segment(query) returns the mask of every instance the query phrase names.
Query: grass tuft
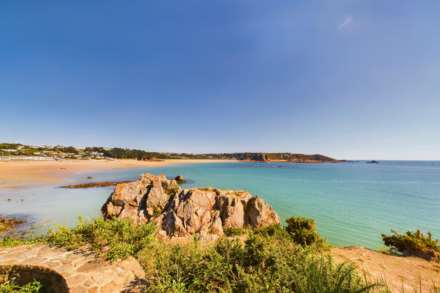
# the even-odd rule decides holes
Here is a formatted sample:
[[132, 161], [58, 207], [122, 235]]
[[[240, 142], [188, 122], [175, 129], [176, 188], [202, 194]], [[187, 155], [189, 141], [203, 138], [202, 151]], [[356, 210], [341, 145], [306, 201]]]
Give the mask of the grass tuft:
[[118, 219], [106, 220], [99, 218], [89, 221], [80, 218], [78, 224], [73, 228], [62, 226], [55, 230], [49, 232], [45, 239], [48, 244], [59, 247], [63, 247], [70, 250], [85, 247], [91, 248], [97, 255], [103, 256], [107, 259], [113, 261], [119, 259], [123, 259], [129, 256], [134, 255], [146, 246], [153, 240], [155, 229], [154, 224], [137, 225], [133, 224], [129, 219]]

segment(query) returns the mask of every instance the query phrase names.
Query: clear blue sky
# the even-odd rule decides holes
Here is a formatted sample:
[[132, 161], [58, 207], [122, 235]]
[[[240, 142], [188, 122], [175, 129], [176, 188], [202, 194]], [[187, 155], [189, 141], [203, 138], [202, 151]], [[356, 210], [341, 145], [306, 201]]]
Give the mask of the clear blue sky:
[[1, 0], [0, 5], [0, 141], [19, 142], [32, 144], [95, 145], [133, 147], [162, 151], [211, 152], [260, 151], [282, 151], [327, 154], [338, 158], [359, 159], [367, 158], [390, 159], [440, 159], [440, 1], [373, 0], [319, 1], [199, 0], [119, 1], [51, 1]]

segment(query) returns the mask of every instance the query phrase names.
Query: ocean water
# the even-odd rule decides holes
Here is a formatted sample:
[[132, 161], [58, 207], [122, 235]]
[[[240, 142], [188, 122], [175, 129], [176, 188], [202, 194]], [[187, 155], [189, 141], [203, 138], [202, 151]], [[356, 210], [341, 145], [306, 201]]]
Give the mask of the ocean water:
[[[392, 229], [399, 231], [418, 229], [425, 231], [432, 231], [434, 237], [440, 238], [440, 162], [390, 161], [383, 161], [378, 164], [368, 164], [364, 162], [358, 162], [335, 164], [246, 163], [225, 163], [178, 165], [159, 168], [132, 169], [81, 175], [70, 179], [69, 182], [85, 182], [87, 176], [93, 176], [93, 181], [134, 179], [143, 172], [162, 173], [171, 176], [182, 175], [191, 180], [184, 187], [200, 187], [207, 186], [232, 189], [244, 189], [263, 198], [273, 206], [283, 221], [291, 215], [310, 217], [316, 220], [319, 232], [332, 244], [344, 246], [349, 245], [360, 245], [372, 248], [381, 248], [380, 233], [387, 233]], [[113, 188], [75, 189], [62, 189], [55, 186], [40, 187], [5, 191], [0, 191], [0, 214], [25, 216], [34, 223], [37, 231], [42, 231], [55, 224], [73, 225], [78, 216], [93, 217], [100, 214], [100, 208], [111, 192]]]

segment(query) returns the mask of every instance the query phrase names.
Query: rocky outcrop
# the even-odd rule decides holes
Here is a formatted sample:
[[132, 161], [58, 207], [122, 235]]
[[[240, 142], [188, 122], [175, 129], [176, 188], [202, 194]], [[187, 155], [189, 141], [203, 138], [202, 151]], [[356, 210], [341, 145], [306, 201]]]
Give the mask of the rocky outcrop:
[[26, 222], [22, 219], [5, 217], [0, 216], [0, 234], [4, 233], [10, 230], [12, 230], [17, 226], [25, 223]]
[[158, 235], [169, 237], [187, 237], [195, 234], [204, 239], [212, 239], [222, 235], [225, 228], [257, 228], [279, 223], [279, 218], [271, 206], [260, 198], [256, 197], [245, 191], [236, 191], [211, 188], [204, 188], [182, 189], [176, 181], [167, 179], [164, 175], [143, 174], [137, 181], [118, 184], [115, 189], [102, 208], [104, 218], [129, 218], [138, 224], [153, 222], [159, 227]]

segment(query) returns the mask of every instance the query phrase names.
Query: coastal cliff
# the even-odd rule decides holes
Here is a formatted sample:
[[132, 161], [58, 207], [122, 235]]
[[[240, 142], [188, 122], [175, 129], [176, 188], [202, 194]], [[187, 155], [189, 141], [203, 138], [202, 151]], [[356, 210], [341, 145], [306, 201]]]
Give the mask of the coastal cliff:
[[274, 209], [262, 199], [254, 196], [245, 191], [224, 190], [211, 188], [204, 188], [182, 189], [176, 181], [167, 179], [165, 175], [158, 176], [146, 173], [141, 176], [137, 181], [118, 184], [102, 208], [103, 216], [108, 219], [115, 218], [128, 218], [137, 224], [152, 222], [156, 224], [159, 229], [158, 236], [169, 237], [185, 237], [196, 235], [204, 239], [215, 239], [224, 234], [224, 230], [230, 228], [259, 228], [279, 223], [279, 218]]
[[318, 154], [310, 155], [301, 154], [285, 153], [235, 153], [237, 154], [232, 154], [236, 159], [241, 160], [259, 161], [266, 162], [272, 162], [270, 161], [279, 162], [304, 163], [337, 163], [343, 161], [338, 160], [322, 155]]

